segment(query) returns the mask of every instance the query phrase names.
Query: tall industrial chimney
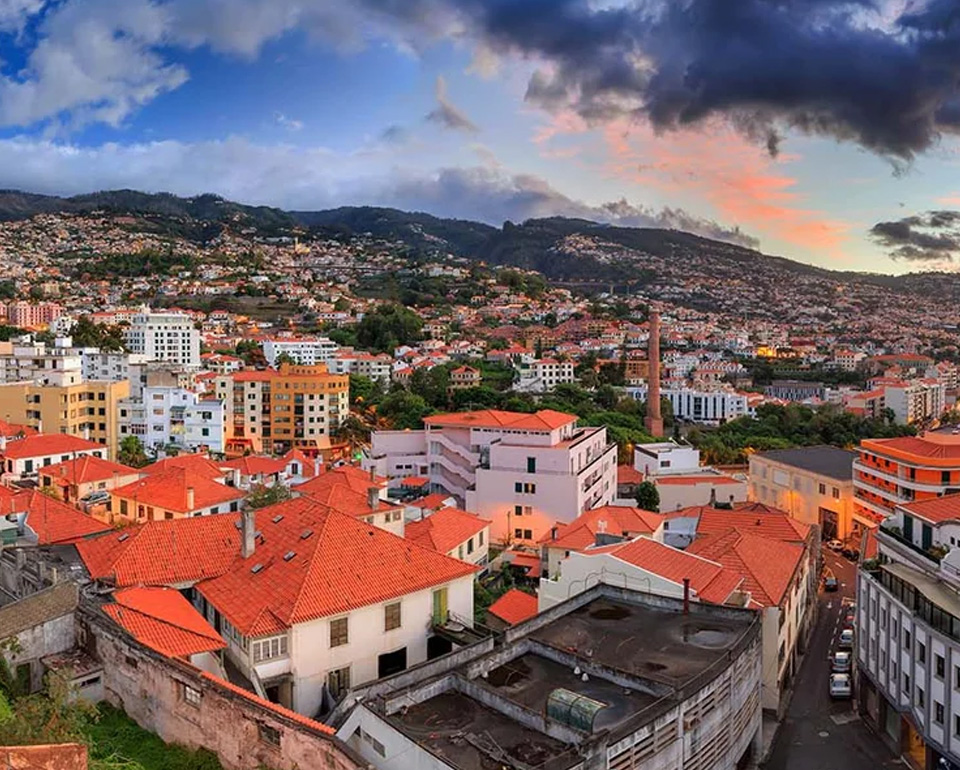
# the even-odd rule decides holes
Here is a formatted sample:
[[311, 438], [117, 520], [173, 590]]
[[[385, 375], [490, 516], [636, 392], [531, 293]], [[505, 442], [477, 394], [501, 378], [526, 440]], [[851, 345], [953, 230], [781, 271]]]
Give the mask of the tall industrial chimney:
[[648, 432], [653, 436], [658, 437], [663, 435], [663, 420], [661, 415], [660, 390], [660, 320], [658, 312], [651, 312], [649, 319], [648, 366], [648, 388], [647, 411], [645, 425]]

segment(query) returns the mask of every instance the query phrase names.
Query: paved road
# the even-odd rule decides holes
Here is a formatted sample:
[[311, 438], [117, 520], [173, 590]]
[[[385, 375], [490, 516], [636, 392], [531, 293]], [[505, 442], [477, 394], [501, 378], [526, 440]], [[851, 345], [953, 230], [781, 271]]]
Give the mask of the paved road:
[[855, 596], [855, 565], [824, 549], [824, 561], [836, 574], [842, 586], [837, 593], [821, 593], [819, 619], [810, 640], [810, 645], [796, 680], [794, 693], [785, 719], [780, 727], [764, 770], [869, 770], [902, 765], [878, 738], [862, 724], [850, 701], [832, 702], [828, 690], [831, 652], [835, 650], [840, 628], [841, 599]]

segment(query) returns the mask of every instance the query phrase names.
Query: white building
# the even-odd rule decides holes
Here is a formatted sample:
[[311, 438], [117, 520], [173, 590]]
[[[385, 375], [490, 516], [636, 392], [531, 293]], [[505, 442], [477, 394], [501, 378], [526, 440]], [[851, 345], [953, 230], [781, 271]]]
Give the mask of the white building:
[[[669, 400], [672, 406], [674, 417], [681, 420], [710, 425], [718, 425], [748, 415], [749, 411], [747, 396], [732, 389], [720, 388], [706, 390], [687, 387], [680, 388], [665, 388], [661, 390], [661, 396]], [[639, 401], [647, 401], [647, 384], [626, 388], [626, 394]]]
[[895, 416], [895, 421], [900, 424], [909, 424], [939, 418], [945, 410], [945, 385], [936, 379], [922, 379], [909, 382], [887, 385], [884, 389], [886, 407], [892, 410]]
[[125, 332], [127, 347], [133, 353], [141, 354], [151, 361], [166, 361], [188, 367], [199, 367], [201, 363], [200, 354], [200, 331], [195, 328], [193, 320], [187, 314], [144, 311], [133, 316], [130, 325]]
[[617, 447], [608, 441], [605, 427], [577, 427], [577, 416], [546, 410], [531, 414], [487, 410], [427, 417], [425, 431], [399, 431], [375, 432], [369, 457], [364, 462], [364, 467], [395, 480], [410, 475], [427, 475], [435, 491], [446, 491], [461, 500], [467, 510], [491, 521], [491, 537], [502, 542], [535, 542], [557, 523], [569, 523], [586, 510], [609, 504], [616, 496]]
[[561, 361], [554, 359], [538, 359], [527, 365], [521, 367], [519, 380], [516, 384], [514, 389], [521, 392], [546, 392], [554, 389], [557, 385], [576, 382], [573, 361]]
[[36, 434], [15, 440], [7, 440], [0, 438], [0, 453], [2, 457], [4, 481], [15, 481], [25, 478], [36, 478], [40, 468], [68, 461], [86, 455], [107, 459], [108, 449], [102, 445], [79, 437], [66, 434]]
[[226, 434], [226, 410], [223, 400], [202, 398], [197, 392], [177, 387], [152, 387], [143, 388], [141, 399], [125, 399], [119, 402], [119, 431], [121, 438], [127, 435], [136, 435], [148, 449], [161, 449], [171, 444], [194, 451], [202, 448], [215, 453], [224, 453]]
[[263, 341], [263, 353], [265, 358], [270, 366], [276, 366], [277, 359], [282, 355], [286, 355], [295, 363], [301, 365], [313, 365], [330, 361], [338, 351], [339, 345], [328, 338], [318, 337], [314, 338], [298, 338], [294, 339], [276, 338], [269, 338]]
[[728, 475], [708, 466], [700, 466], [700, 451], [691, 446], [670, 441], [635, 445], [634, 452], [634, 468], [643, 474], [644, 480], [652, 482], [656, 486], [659, 496], [659, 512], [667, 513], [692, 506], [715, 504], [733, 505], [747, 500], [748, 490], [747, 478], [737, 475]]
[[895, 514], [874, 531], [876, 550], [869, 543], [858, 573], [857, 612], [855, 647], [859, 677], [859, 705], [861, 714], [903, 754], [911, 756], [911, 765], [935, 768], [960, 766], [960, 547], [960, 494], [897, 506]]
[[386, 354], [377, 355], [352, 351], [348, 349], [341, 349], [337, 354], [328, 360], [327, 365], [331, 374], [353, 374], [388, 383], [392, 375], [394, 362], [390, 356]]

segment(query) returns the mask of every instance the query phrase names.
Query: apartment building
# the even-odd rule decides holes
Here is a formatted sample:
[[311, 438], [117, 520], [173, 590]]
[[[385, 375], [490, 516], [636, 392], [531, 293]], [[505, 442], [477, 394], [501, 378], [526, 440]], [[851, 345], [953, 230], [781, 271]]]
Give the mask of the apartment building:
[[[732, 389], [717, 387], [702, 389], [690, 387], [661, 388], [661, 397], [670, 401], [675, 419], [710, 425], [718, 425], [748, 415], [749, 407], [747, 396]], [[644, 384], [626, 389], [627, 395], [639, 401], [647, 401], [648, 386]]]
[[861, 563], [857, 577], [856, 655], [859, 678], [858, 703], [860, 712], [914, 767], [939, 768], [960, 766], [960, 547], [960, 494], [897, 505], [892, 515], [875, 530], [876, 556]]
[[955, 435], [949, 430], [925, 432], [922, 436], [863, 440], [858, 449], [858, 455], [853, 464], [854, 507], [852, 513], [853, 524], [863, 527], [873, 527], [893, 514], [897, 505], [936, 497], [960, 491], [960, 435]]
[[469, 389], [482, 385], [482, 376], [479, 370], [470, 366], [464, 365], [451, 370], [450, 375], [450, 391]]
[[9, 324], [21, 328], [41, 328], [49, 325], [63, 314], [63, 309], [59, 304], [46, 302], [32, 303], [24, 301], [17, 301], [7, 305], [7, 319]]
[[750, 500], [781, 509], [801, 523], [818, 526], [824, 538], [859, 541], [863, 525], [853, 519], [854, 496], [853, 481], [853, 463], [857, 455], [853, 452], [830, 446], [817, 446], [753, 453], [749, 459], [749, 479], [748, 496]]
[[125, 332], [126, 345], [132, 353], [141, 354], [151, 361], [166, 361], [184, 366], [197, 368], [201, 365], [200, 350], [200, 333], [190, 316], [182, 313], [144, 311], [132, 316], [130, 325]]
[[119, 437], [119, 402], [129, 395], [129, 382], [81, 381], [66, 385], [41, 385], [25, 382], [0, 385], [0, 414], [6, 422], [22, 424], [44, 433], [58, 433], [86, 438], [105, 446], [110, 460], [114, 459]]
[[384, 383], [389, 383], [392, 374], [394, 361], [388, 354], [373, 355], [369, 353], [357, 352], [347, 349], [340, 349], [336, 354], [326, 362], [330, 374], [353, 374], [366, 377], [373, 380], [378, 380]]
[[322, 363], [327, 363], [335, 356], [339, 349], [338, 343], [324, 337], [290, 339], [282, 338], [269, 338], [264, 340], [262, 346], [264, 357], [270, 366], [276, 366], [278, 357], [285, 356], [298, 365], [311, 366]]
[[214, 395], [226, 405], [226, 452], [240, 454], [247, 452], [282, 454], [296, 448], [315, 456], [330, 445], [329, 438], [349, 411], [349, 376], [330, 374], [324, 364], [305, 366], [283, 363], [278, 370], [246, 370], [216, 377], [214, 381]]
[[427, 475], [434, 491], [444, 491], [457, 497], [465, 509], [491, 521], [491, 535], [496, 541], [534, 543], [556, 524], [569, 523], [586, 510], [611, 503], [616, 495], [616, 446], [608, 440], [604, 427], [578, 427], [576, 416], [547, 410], [529, 414], [490, 410], [427, 417], [424, 431], [378, 431], [373, 434], [370, 454], [363, 466], [395, 481], [411, 475]]
[[792, 380], [775, 380], [764, 388], [764, 395], [771, 398], [794, 402], [815, 401], [823, 401], [826, 397], [826, 389], [823, 383]]
[[939, 418], [945, 410], [946, 386], [937, 379], [925, 378], [918, 380], [888, 384], [884, 388], [885, 406], [893, 412], [895, 421], [900, 424], [911, 424], [925, 422]]
[[137, 436], [147, 448], [158, 450], [170, 446], [175, 446], [192, 451], [203, 450], [222, 454], [226, 447], [226, 408], [224, 402], [215, 398], [206, 398], [192, 390], [176, 387], [144, 387], [140, 399], [125, 399], [119, 402], [119, 431], [121, 438], [127, 435]]
[[656, 487], [660, 498], [659, 512], [667, 513], [691, 506], [714, 504], [731, 505], [747, 501], [747, 479], [742, 474], [730, 475], [700, 464], [700, 453], [695, 447], [670, 441], [636, 445], [634, 449], [634, 469], [641, 474], [643, 480], [652, 482]]
[[534, 360], [528, 365], [521, 367], [519, 381], [516, 386], [516, 390], [526, 392], [546, 392], [554, 389], [557, 385], [576, 382], [573, 361], [561, 361], [554, 359], [548, 358]]

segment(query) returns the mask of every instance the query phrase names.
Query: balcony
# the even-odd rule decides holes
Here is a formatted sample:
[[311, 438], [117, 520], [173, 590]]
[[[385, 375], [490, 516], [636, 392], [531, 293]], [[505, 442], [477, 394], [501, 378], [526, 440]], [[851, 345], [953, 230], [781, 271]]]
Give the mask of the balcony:
[[877, 530], [878, 541], [897, 553], [901, 557], [907, 561], [916, 562], [919, 556], [920, 564], [929, 568], [938, 566], [946, 552], [942, 546], [934, 545], [929, 549], [924, 549], [904, 537], [900, 529], [892, 524], [883, 523]]

